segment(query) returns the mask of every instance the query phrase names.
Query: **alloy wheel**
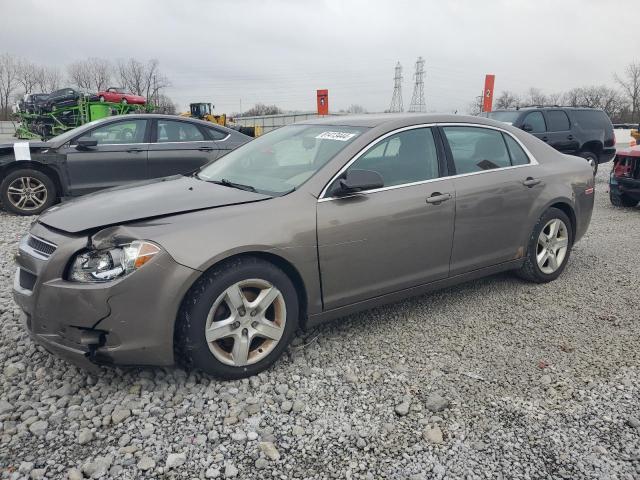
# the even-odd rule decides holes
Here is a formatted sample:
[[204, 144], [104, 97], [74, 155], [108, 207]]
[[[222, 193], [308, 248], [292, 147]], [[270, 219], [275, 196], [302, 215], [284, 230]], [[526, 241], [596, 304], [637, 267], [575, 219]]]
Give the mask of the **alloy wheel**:
[[558, 270], [563, 263], [567, 254], [569, 243], [568, 230], [566, 224], [561, 220], [556, 218], [549, 221], [540, 232], [537, 244], [536, 259], [538, 266], [542, 272], [548, 275], [553, 273]]
[[46, 203], [48, 194], [46, 186], [38, 179], [31, 177], [18, 177], [8, 186], [7, 194], [9, 201], [17, 208], [24, 211], [29, 211], [36, 210]]
[[204, 332], [209, 349], [218, 360], [228, 365], [235, 366], [251, 365], [265, 358], [276, 346], [283, 335], [286, 321], [286, 308], [283, 294], [268, 281], [260, 279], [247, 279], [236, 283], [227, 288], [215, 301], [208, 315]]

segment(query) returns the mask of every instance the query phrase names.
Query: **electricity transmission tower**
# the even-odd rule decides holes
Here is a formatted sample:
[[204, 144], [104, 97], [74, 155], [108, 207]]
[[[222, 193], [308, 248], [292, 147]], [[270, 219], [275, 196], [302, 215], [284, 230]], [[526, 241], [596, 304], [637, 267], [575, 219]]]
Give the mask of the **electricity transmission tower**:
[[404, 110], [402, 95], [402, 67], [399, 61], [395, 67], [394, 84], [394, 89], [392, 97], [391, 104], [389, 111], [392, 112], [403, 112]]
[[415, 75], [414, 73], [415, 81], [414, 88], [410, 106], [408, 112], [426, 112], [426, 105], [424, 95], [424, 66], [425, 62], [422, 57], [418, 57], [415, 67]]

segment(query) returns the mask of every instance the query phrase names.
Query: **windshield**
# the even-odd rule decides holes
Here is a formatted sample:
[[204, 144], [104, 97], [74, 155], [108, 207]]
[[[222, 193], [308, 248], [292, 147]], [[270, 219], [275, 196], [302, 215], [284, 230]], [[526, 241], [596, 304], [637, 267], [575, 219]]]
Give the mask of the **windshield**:
[[224, 184], [231, 187], [248, 189], [272, 195], [281, 195], [296, 189], [313, 175], [338, 153], [355, 140], [367, 128], [326, 125], [290, 125], [276, 130], [258, 138], [227, 154], [219, 160], [207, 165], [197, 173], [197, 177], [203, 180]]
[[489, 118], [509, 124], [513, 124], [521, 112], [516, 110], [517, 111], [495, 111], [489, 113]]

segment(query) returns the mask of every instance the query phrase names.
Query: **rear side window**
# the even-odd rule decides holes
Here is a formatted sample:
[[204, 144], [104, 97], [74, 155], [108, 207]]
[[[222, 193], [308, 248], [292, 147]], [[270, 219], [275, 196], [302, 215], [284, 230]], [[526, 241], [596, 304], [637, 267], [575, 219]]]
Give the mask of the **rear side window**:
[[524, 118], [523, 125], [530, 125], [532, 129], [529, 131], [532, 133], [542, 133], [546, 131], [546, 124], [543, 116], [541, 112], [531, 112]]
[[512, 166], [521, 165], [525, 165], [530, 163], [529, 158], [522, 148], [511, 136], [507, 134], [503, 134], [505, 140], [508, 148], [511, 159]]
[[201, 141], [205, 140], [203, 135], [199, 128], [191, 123], [167, 120], [158, 120], [157, 129], [157, 141], [160, 143], [175, 142], [184, 142]]
[[511, 166], [511, 160], [505, 142], [500, 131], [478, 127], [442, 127], [452, 153], [454, 163], [457, 175]]
[[547, 112], [548, 130], [552, 132], [561, 131], [566, 131], [570, 130], [570, 123], [568, 117], [564, 111], [560, 110], [552, 110]]
[[221, 131], [214, 128], [207, 128], [207, 131], [211, 139], [216, 141], [218, 140], [222, 140], [227, 137], [227, 133]]
[[606, 129], [610, 121], [608, 117], [605, 112], [598, 110], [577, 110], [573, 112], [578, 124], [584, 129]]

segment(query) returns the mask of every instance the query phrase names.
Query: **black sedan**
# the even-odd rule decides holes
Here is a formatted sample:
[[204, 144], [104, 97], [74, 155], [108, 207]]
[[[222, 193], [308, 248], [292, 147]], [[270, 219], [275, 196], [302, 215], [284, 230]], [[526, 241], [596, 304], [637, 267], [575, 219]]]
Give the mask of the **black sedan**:
[[63, 88], [48, 94], [42, 105], [44, 111], [50, 112], [67, 107], [75, 106], [81, 97], [85, 97], [88, 101], [97, 101], [99, 97], [95, 94], [90, 94], [71, 88]]
[[248, 136], [227, 128], [204, 121], [173, 116], [144, 114], [115, 116], [95, 121], [64, 133], [45, 142], [20, 142], [0, 145], [0, 198], [5, 209], [19, 215], [31, 215], [38, 214], [61, 199], [79, 196], [99, 190], [154, 178], [190, 173], [252, 139]]

